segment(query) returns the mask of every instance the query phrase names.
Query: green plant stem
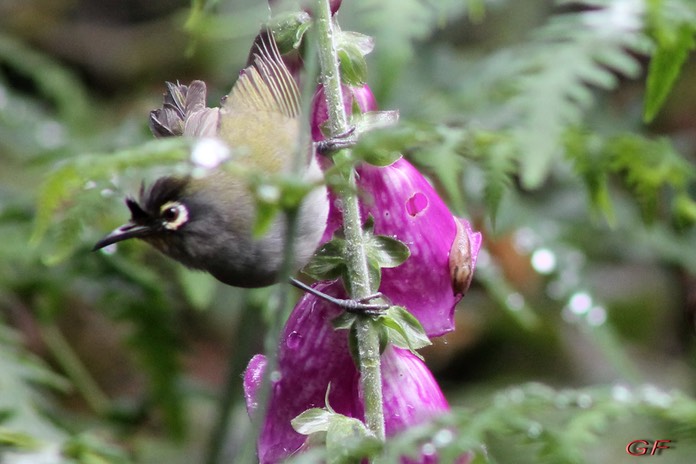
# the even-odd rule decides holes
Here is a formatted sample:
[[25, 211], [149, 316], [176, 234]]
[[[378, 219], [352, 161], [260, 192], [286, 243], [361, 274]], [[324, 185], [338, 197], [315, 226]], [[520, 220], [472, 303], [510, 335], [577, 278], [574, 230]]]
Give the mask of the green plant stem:
[[106, 414], [110, 408], [110, 402], [108, 397], [101, 389], [67, 341], [60, 330], [54, 325], [45, 324], [41, 326], [41, 335], [43, 340], [50, 349], [52, 354], [72, 383], [82, 396], [91, 409], [98, 414]]
[[[251, 416], [251, 437], [247, 437], [239, 454], [235, 459], [235, 463], [252, 464], [259, 461], [256, 455], [256, 446], [262, 432], [271, 397], [272, 385], [272, 378], [277, 374], [278, 364], [278, 352], [280, 339], [282, 335], [283, 326], [293, 308], [294, 303], [291, 297], [291, 288], [289, 283], [285, 283], [279, 286], [274, 303], [275, 307], [268, 325], [268, 330], [264, 340], [264, 353], [266, 361], [262, 382], [256, 394], [256, 402], [258, 406]], [[288, 282], [290, 277], [294, 259], [295, 241], [297, 233], [297, 220], [298, 212], [295, 208], [284, 211], [286, 218], [286, 228], [284, 240], [285, 244], [283, 266], [280, 273], [280, 282]]]
[[[360, 382], [364, 400], [366, 426], [380, 439], [384, 441], [385, 435], [379, 341], [379, 335], [370, 316], [364, 315], [357, 318], [356, 329], [359, 356]], [[348, 119], [344, 108], [339, 67], [334, 36], [334, 29], [328, 0], [317, 0], [316, 28], [321, 69], [321, 78], [327, 102], [329, 120], [328, 125], [330, 137], [337, 137], [349, 131]], [[366, 256], [354, 170], [351, 165], [349, 172], [344, 173], [346, 180], [346, 187], [339, 192], [343, 206], [344, 233], [346, 241], [346, 261], [351, 299], [362, 299], [372, 294], [367, 257]], [[345, 150], [337, 156], [350, 156], [349, 151]]]

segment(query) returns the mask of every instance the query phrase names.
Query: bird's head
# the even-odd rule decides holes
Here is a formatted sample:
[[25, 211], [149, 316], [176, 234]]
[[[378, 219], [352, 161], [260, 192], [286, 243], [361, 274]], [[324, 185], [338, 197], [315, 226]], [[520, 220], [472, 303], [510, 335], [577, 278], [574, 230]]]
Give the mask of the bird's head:
[[157, 180], [149, 189], [141, 188], [139, 199], [127, 198], [126, 204], [130, 211], [131, 217], [130, 221], [114, 230], [96, 243], [93, 250], [97, 250], [112, 244], [133, 238], [139, 238], [149, 243], [165, 253], [169, 253], [171, 245], [178, 240], [191, 220], [191, 216], [186, 193], [190, 182], [189, 178], [164, 177]]

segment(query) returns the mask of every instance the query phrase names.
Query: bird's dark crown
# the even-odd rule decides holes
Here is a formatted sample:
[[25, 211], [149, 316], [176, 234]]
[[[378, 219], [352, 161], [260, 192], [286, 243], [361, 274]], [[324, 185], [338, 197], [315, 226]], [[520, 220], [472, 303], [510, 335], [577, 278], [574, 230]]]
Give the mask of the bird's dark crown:
[[161, 207], [168, 202], [175, 201], [180, 201], [184, 195], [186, 187], [190, 180], [188, 177], [178, 177], [168, 176], [161, 178], [154, 182], [150, 188], [146, 188], [144, 184], [140, 187], [139, 199], [127, 198], [126, 203], [131, 213], [133, 222], [142, 222], [148, 219], [159, 216]]

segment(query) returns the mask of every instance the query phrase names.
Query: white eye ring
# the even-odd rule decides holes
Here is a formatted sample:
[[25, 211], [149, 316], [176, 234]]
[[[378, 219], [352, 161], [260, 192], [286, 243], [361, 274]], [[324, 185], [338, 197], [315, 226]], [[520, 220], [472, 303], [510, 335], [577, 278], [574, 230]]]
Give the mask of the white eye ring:
[[187, 208], [182, 203], [171, 201], [164, 204], [160, 209], [160, 215], [164, 222], [164, 228], [171, 230], [176, 230], [188, 221], [189, 217]]

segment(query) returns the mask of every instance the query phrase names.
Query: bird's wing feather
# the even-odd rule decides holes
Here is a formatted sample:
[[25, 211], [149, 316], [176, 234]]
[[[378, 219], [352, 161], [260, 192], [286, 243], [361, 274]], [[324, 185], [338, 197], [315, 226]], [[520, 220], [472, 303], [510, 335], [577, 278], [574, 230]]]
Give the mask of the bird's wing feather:
[[219, 137], [230, 146], [235, 154], [235, 162], [260, 171], [274, 173], [287, 171], [291, 169], [294, 152], [297, 148], [300, 128], [299, 118], [300, 108], [300, 98], [297, 85], [281, 58], [276, 44], [270, 32], [262, 32], [257, 38], [250, 54], [250, 65], [241, 72], [239, 78], [224, 102], [220, 111]]
[[296, 82], [283, 62], [274, 39], [270, 33], [265, 32], [260, 34], [255, 43], [251, 53], [252, 60], [251, 65], [244, 69], [225, 102], [223, 108], [231, 112], [262, 111], [279, 113], [289, 118], [297, 118], [300, 111], [300, 96]]

